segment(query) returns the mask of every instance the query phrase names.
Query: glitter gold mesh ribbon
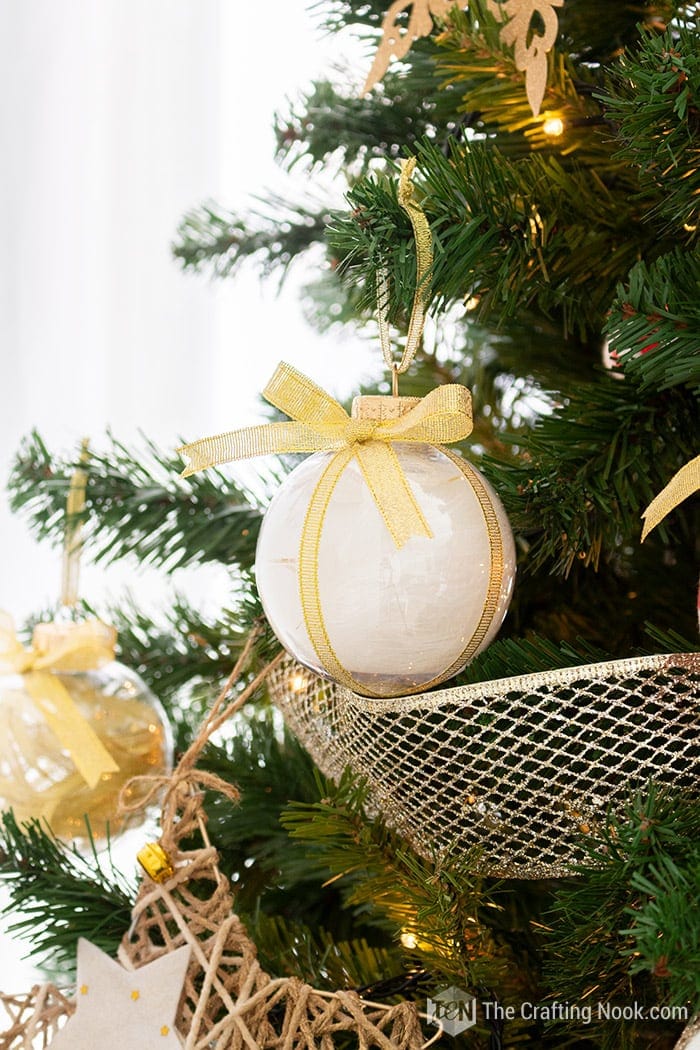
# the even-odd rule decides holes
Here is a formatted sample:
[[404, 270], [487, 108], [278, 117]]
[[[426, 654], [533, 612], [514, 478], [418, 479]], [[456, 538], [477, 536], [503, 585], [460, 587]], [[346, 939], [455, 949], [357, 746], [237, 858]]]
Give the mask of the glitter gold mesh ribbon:
[[95, 787], [103, 774], [117, 772], [119, 767], [82, 714], [66, 688], [54, 672], [91, 670], [114, 659], [114, 632], [99, 621], [89, 621], [79, 624], [56, 625], [50, 624], [39, 625], [35, 630], [32, 649], [25, 649], [17, 638], [11, 618], [6, 613], [0, 613], [0, 673], [17, 673], [23, 675], [27, 691], [61, 745], [67, 750], [78, 772], [91, 788]]
[[299, 668], [291, 659], [273, 670], [269, 692], [290, 726], [324, 774], [336, 780], [347, 767], [368, 784], [368, 806], [401, 833], [419, 854], [431, 858], [459, 850], [469, 854], [472, 869], [483, 874], [522, 878], [545, 878], [571, 875], [578, 863], [591, 861], [586, 835], [605, 826], [609, 806], [621, 812], [635, 790], [645, 790], [650, 782], [678, 790], [697, 791], [700, 751], [698, 746], [700, 654], [664, 654], [548, 671], [398, 698], [369, 700]]
[[700, 489], [700, 457], [699, 455], [682, 467], [665, 487], [654, 499], [643, 513], [644, 525], [641, 538], [642, 542], [651, 531], [673, 510], [688, 497]]

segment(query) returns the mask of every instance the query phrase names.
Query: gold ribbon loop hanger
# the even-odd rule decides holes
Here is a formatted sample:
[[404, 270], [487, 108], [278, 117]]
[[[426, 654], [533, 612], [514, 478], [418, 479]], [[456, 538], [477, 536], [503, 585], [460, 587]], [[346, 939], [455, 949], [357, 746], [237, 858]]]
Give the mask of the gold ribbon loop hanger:
[[416, 249], [416, 285], [405, 345], [399, 360], [395, 361], [391, 340], [388, 318], [390, 298], [389, 276], [386, 267], [380, 269], [377, 280], [377, 314], [380, 344], [384, 361], [392, 376], [392, 397], [398, 397], [398, 376], [408, 370], [420, 345], [426, 317], [433, 260], [432, 235], [425, 213], [416, 199], [412, 176], [416, 166], [416, 157], [403, 161], [398, 189], [398, 201], [410, 220], [413, 230]]

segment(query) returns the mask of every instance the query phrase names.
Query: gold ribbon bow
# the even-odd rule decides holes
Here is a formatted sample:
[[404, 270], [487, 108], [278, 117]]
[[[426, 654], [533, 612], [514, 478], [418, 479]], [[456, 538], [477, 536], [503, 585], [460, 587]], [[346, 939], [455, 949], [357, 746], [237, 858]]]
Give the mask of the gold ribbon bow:
[[446, 385], [433, 390], [400, 418], [387, 420], [352, 419], [338, 402], [305, 376], [286, 363], [280, 363], [263, 393], [266, 400], [289, 416], [291, 421], [254, 426], [202, 439], [177, 450], [191, 461], [182, 476], [188, 476], [200, 470], [227, 462], [271, 454], [298, 452], [336, 451], [334, 474], [336, 478], [353, 457], [357, 459], [364, 477], [396, 546], [401, 547], [412, 536], [432, 536], [429, 527], [408, 483], [393, 446], [397, 442], [423, 442], [436, 446], [456, 442], [468, 436], [472, 429], [471, 396], [466, 388], [457, 384]]
[[6, 613], [0, 612], [0, 673], [17, 673], [23, 676], [27, 691], [60, 743], [68, 752], [78, 771], [90, 788], [94, 788], [103, 774], [117, 772], [119, 767], [81, 713], [67, 690], [55, 672], [91, 670], [114, 659], [114, 631], [99, 621], [89, 621], [79, 624], [42, 624], [35, 629], [32, 648], [26, 650], [17, 638], [12, 619]]
[[682, 467], [659, 494], [652, 501], [643, 513], [644, 525], [641, 538], [642, 543], [650, 532], [673, 510], [682, 502], [700, 488], [700, 456], [697, 456]]

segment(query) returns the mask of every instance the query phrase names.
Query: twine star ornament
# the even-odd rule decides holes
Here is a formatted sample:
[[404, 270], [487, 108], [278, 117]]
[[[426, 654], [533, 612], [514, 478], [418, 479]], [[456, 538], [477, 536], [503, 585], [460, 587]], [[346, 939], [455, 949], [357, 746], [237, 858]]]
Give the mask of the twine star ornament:
[[80, 938], [78, 942], [77, 961], [76, 1012], [50, 1043], [50, 1050], [142, 1050], [182, 1050], [182, 1041], [175, 1028], [175, 1018], [190, 957], [190, 947], [183, 947], [135, 970], [127, 970], [86, 939]]

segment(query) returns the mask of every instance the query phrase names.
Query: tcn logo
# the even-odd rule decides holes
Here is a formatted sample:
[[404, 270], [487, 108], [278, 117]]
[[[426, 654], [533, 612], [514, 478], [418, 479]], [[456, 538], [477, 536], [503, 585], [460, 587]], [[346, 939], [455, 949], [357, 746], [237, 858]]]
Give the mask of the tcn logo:
[[427, 1000], [427, 1015], [430, 1023], [441, 1026], [448, 1035], [455, 1036], [476, 1024], [476, 999], [461, 989], [453, 986], [443, 990]]

